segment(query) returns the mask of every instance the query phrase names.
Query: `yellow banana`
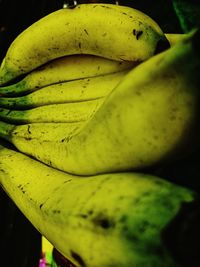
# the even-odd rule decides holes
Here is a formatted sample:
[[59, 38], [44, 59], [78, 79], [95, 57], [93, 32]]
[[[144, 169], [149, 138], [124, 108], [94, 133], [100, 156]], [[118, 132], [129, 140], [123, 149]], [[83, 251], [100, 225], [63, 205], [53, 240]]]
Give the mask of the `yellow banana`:
[[88, 100], [92, 100], [107, 96], [117, 85], [121, 80], [128, 72], [128, 70], [124, 70], [113, 74], [109, 74], [90, 78], [86, 78], [67, 82], [59, 83], [47, 86], [24, 96], [16, 97], [0, 97], [0, 106], [13, 109], [24, 109], [52, 104], [79, 102]]
[[20, 124], [28, 123], [43, 122], [77, 122], [89, 120], [99, 108], [105, 99], [105, 96], [97, 99], [79, 102], [72, 103], [54, 104], [36, 107], [31, 109], [23, 110], [15, 110], [3, 108], [0, 108], [0, 119], [4, 121], [9, 122]]
[[189, 34], [183, 33], [165, 33], [165, 35], [168, 40], [170, 44], [170, 46], [172, 46], [176, 44], [176, 43], [185, 40], [183, 39], [187, 39], [188, 35]]
[[[27, 140], [23, 138], [19, 138], [10, 132], [7, 138], [22, 152], [29, 154], [46, 163], [50, 163], [54, 167], [67, 172], [82, 175], [93, 175], [99, 173], [104, 173], [143, 168], [149, 166], [177, 157], [195, 148], [192, 144], [199, 145], [199, 129], [198, 116], [200, 95], [199, 86], [199, 71], [200, 64], [198, 48], [199, 36], [199, 31], [186, 40], [175, 45], [166, 51], [155, 56], [141, 64], [128, 73], [115, 89], [106, 98], [101, 106], [91, 119], [86, 122], [83, 128], [71, 138], [66, 138], [65, 142], [39, 142], [35, 139]], [[4, 113], [4, 119], [14, 117], [10, 114], [15, 113], [11, 110], [9, 114]]]
[[46, 16], [33, 24], [20, 34], [13, 42], [9, 48], [0, 68], [0, 86], [19, 76], [29, 72], [53, 59], [68, 55], [79, 54], [90, 54], [100, 56], [111, 59], [121, 61], [141, 61], [145, 60], [154, 54], [160, 39], [165, 45], [167, 41], [162, 31], [156, 22], [144, 13], [130, 7], [108, 4], [81, 4], [72, 9], [60, 9]]
[[179, 42], [186, 40], [195, 33], [197, 29], [194, 28], [194, 29], [187, 33], [165, 33], [165, 36], [169, 42], [170, 46], [172, 46], [178, 43]]
[[33, 91], [46, 86], [63, 82], [87, 78], [95, 77], [118, 72], [132, 68], [140, 62], [135, 62], [125, 61], [121, 62], [100, 57], [91, 55], [70, 55], [72, 56], [67, 56], [53, 60], [27, 74], [23, 79], [16, 83], [4, 87], [0, 87], [0, 95], [12, 96], [26, 94]]
[[[200, 129], [198, 119], [199, 114], [200, 92], [199, 87], [200, 79], [199, 75], [200, 63], [199, 51], [200, 31], [197, 31], [186, 40], [178, 43], [166, 51], [155, 56], [144, 62], [128, 73], [116, 88], [111, 92], [95, 115], [76, 136], [75, 135], [65, 147], [69, 154], [58, 167], [72, 173], [88, 175], [92, 174], [112, 172], [134, 169], [139, 169], [157, 164], [164, 161], [168, 161], [178, 157], [182, 157], [185, 153], [189, 153], [200, 145], [199, 140]], [[91, 164], [86, 164], [85, 158]], [[53, 166], [58, 166], [58, 162]]]
[[[0, 145], [0, 181], [1, 185], [10, 197], [42, 235], [46, 237], [61, 253], [79, 267], [130, 267], [135, 266], [140, 267], [144, 266], [155, 267], [180, 267], [179, 261], [171, 256], [170, 245], [168, 248], [169, 239], [174, 245], [175, 251], [180, 257], [181, 247], [197, 246], [188, 242], [193, 226], [195, 222], [197, 226], [199, 209], [193, 209], [192, 206], [195, 202], [196, 194], [192, 191], [147, 174], [133, 173], [123, 173], [107, 174], [82, 178], [68, 174], [47, 166], [18, 152], [4, 148]], [[170, 227], [181, 215], [184, 220], [178, 223], [177, 228], [172, 227], [170, 232]], [[188, 210], [186, 214], [182, 210], [183, 204]], [[183, 228], [185, 235], [179, 235]]]
[[59, 122], [53, 123], [50, 122], [46, 123], [41, 123], [43, 122], [35, 123], [30, 123], [22, 125], [15, 125], [7, 123], [0, 121], [0, 137], [3, 138], [7, 139], [11, 132], [13, 134], [11, 135], [16, 135], [23, 140], [23, 139], [30, 140], [35, 139], [39, 142], [46, 142], [50, 141], [57, 142], [64, 142], [64, 140], [69, 139], [75, 134], [83, 127], [86, 122], [85, 121], [77, 122], [72, 122], [64, 123], [66, 122], [58, 123]]

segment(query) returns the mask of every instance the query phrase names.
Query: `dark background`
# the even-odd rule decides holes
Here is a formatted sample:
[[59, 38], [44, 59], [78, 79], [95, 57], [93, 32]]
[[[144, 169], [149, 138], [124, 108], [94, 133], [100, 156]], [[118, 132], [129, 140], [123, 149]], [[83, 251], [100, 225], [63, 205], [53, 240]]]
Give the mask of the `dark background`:
[[[5, 267], [38, 267], [41, 249], [41, 236], [4, 192], [0, 187], [0, 266]], [[23, 0], [0, 0], [0, 61], [2, 60], [9, 46], [17, 35], [30, 25], [42, 17], [62, 7], [64, 2], [68, 3], [67, 1], [53, 0], [31, 0], [27, 1]], [[199, 0], [176, 0], [172, 1], [168, 0], [156, 0], [152, 1], [146, 0], [119, 0], [120, 4], [131, 6], [144, 12], [155, 20], [160, 26], [164, 32], [182, 33], [187, 32], [195, 26], [199, 25], [200, 7]], [[148, 170], [155, 174], [172, 181], [178, 184], [186, 186], [200, 192], [200, 187], [199, 176], [200, 170], [198, 156], [198, 151], [191, 155], [185, 155], [184, 159], [169, 165], [160, 167], [159, 169]], [[79, 3], [87, 2], [89, 1], [80, 0]], [[69, 1], [70, 6], [74, 1]], [[114, 1], [102, 1], [114, 3]], [[4, 142], [0, 140], [1, 145]]]

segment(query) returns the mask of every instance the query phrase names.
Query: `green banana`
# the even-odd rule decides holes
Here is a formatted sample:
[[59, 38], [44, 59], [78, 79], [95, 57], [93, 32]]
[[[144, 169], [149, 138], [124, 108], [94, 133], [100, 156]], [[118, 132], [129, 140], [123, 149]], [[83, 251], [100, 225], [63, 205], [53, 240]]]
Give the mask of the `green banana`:
[[[155, 56], [141, 64], [128, 73], [115, 89], [106, 98], [98, 110], [91, 119], [87, 121], [82, 129], [71, 138], [66, 138], [64, 142], [40, 142], [36, 139], [30, 139], [18, 138], [18, 135], [11, 132], [5, 138], [13, 143], [19, 150], [33, 156], [41, 161], [61, 170], [71, 173], [81, 175], [93, 175], [99, 173], [104, 173], [121, 171], [133, 169], [139, 169], [150, 166], [179, 157], [199, 146], [199, 125], [198, 120], [200, 95], [199, 86], [199, 72], [200, 64], [198, 48], [198, 44], [200, 37], [198, 31], [190, 36], [184, 41], [178, 43], [169, 49]], [[12, 111], [8, 114], [3, 111], [0, 112], [0, 118], [4, 112], [4, 119], [13, 118], [16, 111]], [[37, 114], [39, 115], [44, 107], [40, 107]], [[54, 110], [56, 110], [59, 105], [56, 105]]]
[[167, 40], [162, 31], [156, 22], [148, 16], [138, 10], [129, 7], [110, 4], [81, 4], [72, 9], [60, 9], [44, 17], [30, 26], [17, 37], [9, 47], [0, 69], [0, 85], [5, 84], [15, 78], [27, 73], [36, 68], [54, 59], [68, 55], [79, 54], [91, 54], [119, 61], [144, 61], [155, 53], [157, 45], [160, 40], [165, 44]]
[[126, 70], [132, 68], [140, 62], [135, 62], [125, 61], [121, 62], [100, 57], [91, 55], [70, 55], [72, 56], [67, 56], [53, 60], [40, 67], [35, 69], [18, 82], [4, 87], [0, 87], [0, 95], [11, 96], [21, 95], [29, 93], [43, 87], [59, 83], [73, 80], [77, 80], [85, 78], [89, 78], [114, 73]]
[[[175, 240], [175, 234], [171, 230], [171, 237], [168, 230], [185, 205], [189, 206], [196, 201], [196, 194], [190, 190], [176, 185], [151, 175], [136, 173], [123, 173], [107, 174], [82, 178], [68, 174], [47, 166], [21, 153], [0, 146], [0, 181], [1, 185], [10, 197], [42, 235], [50, 241], [57, 250], [79, 267], [141, 267], [145, 266], [154, 267], [180, 267], [179, 262], [173, 258], [166, 241], [166, 236], [173, 241], [180, 242], [188, 247], [197, 245], [185, 243], [184, 240]], [[188, 216], [194, 223], [200, 219], [194, 215], [200, 210], [189, 209]], [[193, 224], [186, 224], [185, 220], [180, 223], [178, 231], [184, 228], [186, 235], [188, 229], [193, 229]], [[175, 246], [176, 250], [180, 252], [179, 246]]]
[[31, 123], [44, 122], [77, 122], [89, 120], [95, 113], [102, 104], [106, 97], [102, 97], [97, 99], [79, 102], [71, 103], [52, 104], [33, 108], [24, 110], [15, 110], [3, 108], [0, 108], [0, 119], [4, 121], [19, 124]]
[[67, 103], [78, 102], [97, 99], [102, 97], [106, 97], [117, 85], [121, 80], [128, 72], [128, 70], [124, 70], [113, 74], [109, 74], [90, 78], [86, 78], [72, 81], [55, 84], [47, 86], [24, 96], [16, 97], [0, 97], [0, 107], [4, 107], [14, 109], [24, 109], [53, 104]]

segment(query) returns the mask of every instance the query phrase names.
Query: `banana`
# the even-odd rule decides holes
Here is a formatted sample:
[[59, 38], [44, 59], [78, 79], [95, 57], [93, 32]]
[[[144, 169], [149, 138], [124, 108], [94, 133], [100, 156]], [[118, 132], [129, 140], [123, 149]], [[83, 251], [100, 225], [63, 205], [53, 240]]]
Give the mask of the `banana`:
[[[74, 174], [89, 175], [100, 173], [114, 172], [135, 169], [140, 169], [179, 158], [199, 147], [199, 135], [200, 131], [199, 122], [199, 115], [200, 93], [199, 88], [200, 78], [199, 74], [200, 64], [199, 44], [200, 42], [200, 31], [198, 30], [182, 42], [178, 43], [169, 49], [149, 59], [135, 68], [127, 74], [117, 87], [111, 92], [95, 115], [85, 126], [85, 127], [66, 144], [67, 157], [61, 162], [55, 162], [55, 166]], [[86, 160], [91, 164], [86, 164]]]
[[[115, 89], [106, 98], [103, 103], [91, 119], [85, 122], [84, 127], [76, 134], [70, 138], [66, 138], [64, 142], [41, 142], [36, 139], [31, 139], [27, 140], [20, 137], [16, 134], [9, 133], [7, 139], [15, 145], [19, 150], [32, 156], [47, 164], [64, 171], [78, 175], [90, 175], [134, 169], [139, 169], [150, 166], [179, 157], [199, 146], [199, 125], [198, 121], [200, 93], [199, 90], [199, 75], [198, 71], [200, 66], [198, 47], [200, 37], [199, 30], [185, 41], [178, 43], [169, 49], [155, 56], [141, 64], [128, 73]], [[9, 114], [5, 113], [4, 118], [16, 117]]]
[[83, 127], [86, 122], [82, 121], [81, 122], [59, 123], [58, 122], [54, 123], [48, 122], [50, 123], [32, 123], [21, 125], [15, 125], [7, 123], [0, 121], [0, 137], [6, 139], [10, 134], [12, 131], [12, 135], [17, 135], [18, 137], [19, 138], [29, 140], [35, 139], [41, 142], [53, 141], [60, 142], [64, 142], [64, 140], [69, 139]]
[[[128, 267], [132, 266], [167, 267], [171, 266], [178, 267], [182, 266], [172, 256], [167, 244], [171, 240], [177, 251], [183, 247], [195, 247], [196, 243], [189, 243], [186, 236], [194, 228], [193, 223], [199, 221], [199, 207], [196, 211], [190, 207], [196, 200], [196, 194], [190, 190], [171, 183], [157, 177], [140, 173], [123, 173], [107, 174], [82, 178], [65, 173], [45, 165], [19, 152], [0, 146], [0, 181], [1, 185], [10, 197], [42, 235], [49, 240], [54, 247], [79, 267]], [[169, 231], [171, 225], [181, 213], [183, 204], [189, 208], [186, 218], [192, 216], [192, 223], [187, 224], [185, 219], [178, 224], [177, 239], [173, 231]], [[178, 234], [184, 228], [184, 236]]]
[[107, 58], [119, 61], [144, 61], [155, 53], [157, 45], [160, 40], [165, 46], [167, 41], [162, 30], [156, 22], [148, 16], [138, 10], [129, 7], [110, 4], [98, 4], [81, 4], [72, 9], [60, 9], [44, 17], [30, 26], [17, 37], [11, 44], [1, 65], [0, 72], [0, 86], [54, 59], [68, 55], [79, 54], [90, 54]]
[[170, 46], [172, 46], [176, 44], [176, 43], [185, 40], [183, 39], [187, 39], [188, 35], [188, 33], [165, 33], [165, 35], [168, 40], [170, 44]]
[[72, 103], [54, 104], [36, 107], [31, 109], [23, 110], [15, 110], [0, 108], [0, 119], [4, 121], [19, 124], [31, 123], [44, 122], [79, 122], [89, 120], [95, 113], [102, 104], [106, 97], [102, 97], [97, 99], [79, 102]]
[[55, 59], [36, 69], [35, 69], [18, 82], [4, 87], [0, 87], [0, 95], [11, 96], [21, 95], [29, 93], [43, 87], [59, 83], [68, 81], [94, 77], [118, 72], [126, 70], [132, 68], [140, 62], [135, 62], [125, 61], [121, 62], [100, 57], [91, 55], [72, 55], [70, 56], [66, 56], [61, 58]]
[[128, 70], [124, 70], [113, 74], [109, 74], [90, 78], [86, 78], [72, 81], [55, 84], [47, 86], [24, 96], [16, 97], [0, 97], [0, 106], [13, 109], [24, 109], [53, 104], [67, 103], [78, 102], [97, 99], [102, 97], [106, 97], [117, 85], [121, 80], [128, 72]]

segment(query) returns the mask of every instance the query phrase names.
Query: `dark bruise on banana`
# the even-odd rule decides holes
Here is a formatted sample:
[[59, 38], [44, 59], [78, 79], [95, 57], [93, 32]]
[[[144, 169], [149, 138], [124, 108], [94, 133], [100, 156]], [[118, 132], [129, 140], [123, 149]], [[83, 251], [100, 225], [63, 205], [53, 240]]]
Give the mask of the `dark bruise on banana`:
[[143, 33], [143, 31], [139, 30], [139, 31], [135, 29], [133, 29], [133, 35], [136, 36], [137, 41]]

